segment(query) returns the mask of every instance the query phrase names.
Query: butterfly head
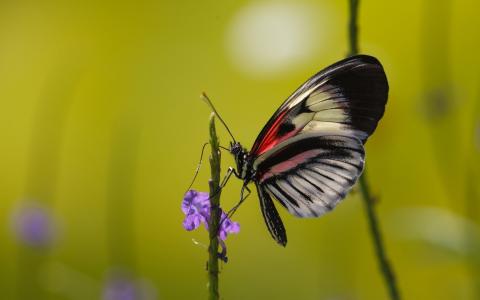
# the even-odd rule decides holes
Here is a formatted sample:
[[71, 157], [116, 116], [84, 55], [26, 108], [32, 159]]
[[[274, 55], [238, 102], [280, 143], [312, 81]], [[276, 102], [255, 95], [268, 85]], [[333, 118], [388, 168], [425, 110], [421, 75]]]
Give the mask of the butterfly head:
[[245, 179], [249, 177], [249, 173], [251, 173], [251, 169], [249, 166], [248, 153], [246, 149], [242, 147], [240, 143], [235, 141], [230, 143], [230, 152], [234, 157], [236, 164], [237, 171], [240, 176], [241, 179]]

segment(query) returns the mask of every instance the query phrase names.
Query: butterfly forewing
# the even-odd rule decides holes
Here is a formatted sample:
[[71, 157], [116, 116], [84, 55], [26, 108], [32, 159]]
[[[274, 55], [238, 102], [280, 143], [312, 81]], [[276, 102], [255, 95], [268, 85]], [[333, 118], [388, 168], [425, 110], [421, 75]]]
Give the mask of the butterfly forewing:
[[314, 132], [320, 130], [333, 130], [356, 137], [363, 142], [372, 134], [384, 112], [388, 91], [388, 86], [385, 74], [379, 61], [371, 56], [361, 55], [345, 59], [333, 65], [318, 73], [311, 78], [287, 99], [267, 123], [257, 138], [250, 153], [253, 156], [258, 156], [273, 148], [282, 142], [302, 132]]

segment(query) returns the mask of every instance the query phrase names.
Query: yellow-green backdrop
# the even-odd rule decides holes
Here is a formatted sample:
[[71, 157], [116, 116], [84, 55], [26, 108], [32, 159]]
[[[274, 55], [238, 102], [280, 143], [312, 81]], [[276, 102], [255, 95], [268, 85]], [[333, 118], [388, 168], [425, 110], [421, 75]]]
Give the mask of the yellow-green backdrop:
[[[209, 108], [198, 99], [201, 92], [208, 93], [240, 142], [249, 148], [263, 125], [282, 101], [312, 74], [347, 55], [348, 1], [215, 1], [3, 1], [0, 5], [0, 299], [106, 299], [112, 274], [121, 273], [150, 299], [206, 299], [207, 231], [186, 232], [182, 227], [181, 200], [194, 172], [202, 144], [208, 140]], [[378, 57], [384, 65], [391, 89], [385, 116], [367, 146], [368, 179], [377, 200], [377, 211], [386, 246], [403, 299], [480, 299], [479, 263], [480, 137], [479, 4], [475, 1], [393, 1], [361, 0], [359, 22], [360, 52]], [[279, 247], [268, 235], [254, 194], [240, 208], [233, 219], [241, 224], [241, 232], [227, 239], [229, 262], [221, 266], [220, 289], [222, 299], [388, 299], [377, 264], [360, 195], [354, 190], [335, 211], [319, 219], [300, 220], [280, 209], [290, 240], [286, 248]], [[25, 207], [41, 207], [52, 227], [47, 245], [29, 245], [19, 236], [17, 220]], [[241, 183], [232, 179], [222, 194], [223, 206], [227, 208], [238, 202]], [[208, 167], [205, 162], [194, 188], [207, 190]], [[224, 170], [234, 162], [228, 153], [223, 153]], [[222, 145], [228, 145], [229, 137], [219, 125]]]

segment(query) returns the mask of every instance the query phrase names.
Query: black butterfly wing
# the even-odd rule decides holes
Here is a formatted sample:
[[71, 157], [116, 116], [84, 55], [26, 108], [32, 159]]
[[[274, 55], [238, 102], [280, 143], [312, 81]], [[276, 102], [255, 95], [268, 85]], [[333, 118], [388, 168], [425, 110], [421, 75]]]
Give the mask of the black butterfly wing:
[[[376, 58], [369, 56], [361, 55], [348, 58], [332, 65], [312, 77], [284, 102], [260, 133], [249, 154], [254, 162], [255, 177], [261, 200], [265, 202], [265, 192], [280, 202], [292, 214], [299, 217], [317, 217], [332, 209], [343, 199], [359, 177], [363, 169], [365, 155], [363, 145], [376, 128], [378, 122], [383, 115], [388, 94], [388, 84], [383, 68]], [[276, 233], [285, 231], [280, 221], [268, 218], [280, 219], [275, 209], [275, 213], [263, 212], [268, 229], [277, 241], [284, 239]], [[280, 224], [281, 228], [275, 228], [275, 224]], [[262, 204], [262, 210], [269, 206]]]
[[250, 152], [250, 156], [257, 157], [269, 151], [282, 142], [292, 137], [302, 133], [328, 129], [353, 136], [364, 142], [372, 134], [384, 112], [388, 94], [388, 85], [386, 76], [382, 66], [376, 58], [365, 55], [359, 55], [345, 59], [334, 64], [321, 71], [312, 77], [292, 94], [280, 107], [266, 124], [257, 138]]

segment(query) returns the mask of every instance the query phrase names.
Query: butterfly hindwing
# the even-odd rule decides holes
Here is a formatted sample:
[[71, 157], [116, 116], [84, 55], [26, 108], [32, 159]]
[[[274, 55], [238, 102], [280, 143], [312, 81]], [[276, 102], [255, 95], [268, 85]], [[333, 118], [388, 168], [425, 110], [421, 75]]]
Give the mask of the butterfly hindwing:
[[250, 152], [252, 156], [259, 156], [285, 141], [299, 134], [309, 132], [315, 132], [319, 130], [327, 130], [336, 131], [340, 134], [353, 136], [364, 143], [376, 128], [378, 122], [383, 115], [388, 93], [388, 84], [383, 68], [377, 59], [370, 56], [360, 55], [351, 57], [336, 63], [314, 75], [285, 101], [266, 124], [257, 138]]
[[333, 132], [322, 131], [314, 133], [305, 133], [283, 142], [263, 155], [253, 163], [257, 171], [257, 184], [280, 202], [292, 214], [299, 217], [317, 217], [333, 209], [346, 195], [362, 172], [364, 164], [364, 152], [363, 143], [355, 137], [338, 135]]

